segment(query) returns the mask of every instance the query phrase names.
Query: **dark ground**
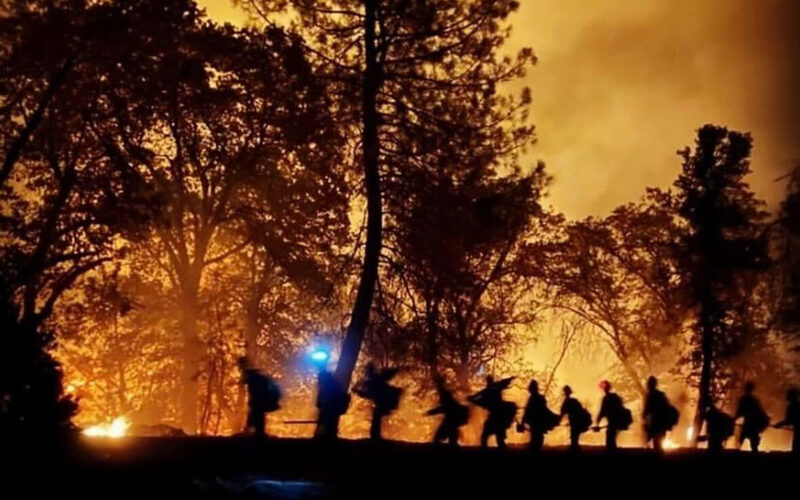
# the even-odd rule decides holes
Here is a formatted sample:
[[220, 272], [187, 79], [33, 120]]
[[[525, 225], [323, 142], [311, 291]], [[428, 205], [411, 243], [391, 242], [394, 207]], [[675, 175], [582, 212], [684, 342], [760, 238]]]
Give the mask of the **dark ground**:
[[392, 498], [492, 499], [504, 497], [522, 499], [546, 496], [569, 498], [702, 498], [800, 498], [800, 463], [784, 453], [752, 454], [732, 451], [720, 457], [707, 457], [704, 451], [673, 451], [661, 458], [646, 450], [624, 450], [611, 458], [599, 449], [586, 449], [577, 457], [562, 449], [547, 449], [540, 457], [533, 457], [521, 449], [481, 451], [473, 448], [455, 450], [415, 444], [389, 443], [378, 447], [364, 441], [345, 441], [328, 448], [306, 440], [269, 440], [260, 442], [249, 438], [127, 438], [119, 440], [81, 439], [77, 444], [65, 445], [50, 453], [5, 449], [3, 455], [13, 455], [3, 468], [8, 475], [0, 492], [0, 498], [100, 498], [173, 499]]

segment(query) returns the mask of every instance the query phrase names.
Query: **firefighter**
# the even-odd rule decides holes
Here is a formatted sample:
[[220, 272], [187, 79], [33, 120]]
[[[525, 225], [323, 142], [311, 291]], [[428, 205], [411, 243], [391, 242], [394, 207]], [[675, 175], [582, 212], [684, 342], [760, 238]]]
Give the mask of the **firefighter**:
[[524, 432], [527, 428], [530, 432], [529, 450], [539, 453], [543, 446], [545, 434], [557, 426], [560, 419], [560, 416], [551, 411], [547, 406], [546, 398], [539, 391], [538, 382], [535, 380], [531, 380], [528, 387], [529, 397], [522, 417], [522, 421], [518, 424], [517, 428], [519, 432]]
[[713, 405], [709, 405], [705, 413], [706, 437], [708, 444], [708, 451], [712, 454], [720, 454], [724, 448], [725, 442], [734, 434], [735, 426], [733, 417], [722, 411]]
[[607, 422], [606, 429], [606, 438], [605, 442], [607, 451], [615, 451], [617, 448], [617, 436], [620, 431], [627, 430], [632, 422], [632, 416], [630, 410], [624, 407], [623, 401], [617, 393], [611, 392], [612, 387], [610, 381], [601, 381], [600, 386], [604, 394], [601, 404], [601, 407], [596, 419], [595, 430], [596, 432], [600, 430], [600, 422], [605, 418]]
[[350, 395], [343, 389], [341, 385], [331, 372], [321, 366], [318, 376], [318, 391], [316, 403], [318, 410], [318, 414], [317, 425], [314, 437], [320, 440], [331, 441], [337, 439], [338, 424], [341, 416], [345, 414], [349, 406], [350, 400]]
[[740, 398], [734, 420], [743, 419], [742, 427], [739, 434], [738, 443], [740, 448], [745, 440], [749, 441], [751, 451], [757, 453], [761, 438], [761, 434], [769, 425], [769, 418], [754, 393], [756, 387], [754, 382], [748, 381], [744, 387], [744, 395]]
[[279, 402], [281, 395], [279, 385], [270, 377], [262, 373], [251, 365], [246, 357], [240, 357], [239, 364], [242, 374], [242, 382], [246, 386], [248, 394], [248, 412], [245, 431], [253, 431], [255, 436], [263, 438], [266, 434], [265, 425], [266, 421], [265, 414], [279, 409]]
[[443, 418], [438, 427], [434, 435], [433, 442], [437, 444], [446, 441], [452, 447], [458, 446], [460, 427], [464, 426], [468, 422], [469, 416], [469, 411], [468, 407], [458, 402], [450, 391], [446, 387], [441, 377], [437, 376], [435, 382], [439, 398], [439, 405], [425, 413], [428, 415], [443, 415]]
[[645, 430], [648, 441], [652, 443], [654, 450], [659, 453], [663, 452], [662, 444], [667, 433], [677, 424], [679, 417], [679, 413], [677, 409], [670, 404], [665, 394], [657, 388], [658, 382], [654, 376], [649, 376], [647, 383], [647, 392], [643, 412], [643, 417], [645, 424]]
[[376, 369], [372, 363], [368, 363], [363, 381], [353, 391], [358, 395], [373, 402], [373, 410], [370, 429], [370, 440], [377, 441], [382, 441], [382, 421], [398, 407], [402, 389], [389, 384], [390, 380], [396, 375], [398, 370], [391, 368], [380, 370]]
[[796, 457], [800, 457], [800, 391], [796, 388], [790, 388], [787, 392], [786, 396], [787, 402], [787, 406], [785, 418], [774, 425], [777, 428], [791, 427], [793, 431], [792, 448], [792, 455]]
[[566, 385], [563, 389], [564, 399], [560, 411], [560, 417], [562, 420], [565, 415], [569, 418], [570, 434], [570, 450], [575, 451], [580, 451], [580, 446], [579, 440], [582, 434], [590, 429], [592, 421], [591, 414], [584, 408], [578, 400], [572, 397], [573, 392], [570, 386]]
[[489, 414], [484, 423], [481, 435], [481, 448], [486, 449], [490, 435], [495, 437], [498, 448], [506, 449], [505, 441], [507, 430], [513, 422], [516, 414], [517, 408], [513, 402], [503, 400], [503, 391], [508, 388], [514, 377], [510, 377], [496, 382], [492, 376], [486, 376], [486, 387], [479, 392], [468, 397], [470, 402], [487, 410]]

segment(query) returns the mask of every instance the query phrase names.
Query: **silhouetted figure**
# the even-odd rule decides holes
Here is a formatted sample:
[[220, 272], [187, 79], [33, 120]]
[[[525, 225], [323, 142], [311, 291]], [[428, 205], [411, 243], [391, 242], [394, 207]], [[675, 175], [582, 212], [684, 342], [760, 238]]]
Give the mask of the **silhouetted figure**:
[[280, 409], [279, 403], [281, 395], [279, 386], [272, 378], [251, 366], [246, 358], [239, 358], [239, 365], [242, 371], [242, 381], [246, 386], [248, 394], [248, 412], [245, 431], [252, 430], [257, 438], [266, 436], [265, 423], [265, 414]]
[[591, 426], [592, 421], [591, 414], [581, 404], [578, 400], [572, 397], [573, 392], [570, 386], [566, 385], [563, 389], [564, 399], [560, 411], [560, 418], [567, 416], [569, 420], [570, 432], [570, 449], [577, 452], [580, 448], [580, 435], [588, 431]]
[[545, 434], [557, 426], [560, 420], [560, 416], [551, 411], [547, 406], [546, 398], [539, 391], [538, 382], [534, 379], [529, 383], [528, 390], [530, 395], [525, 408], [521, 422], [518, 426], [518, 431], [523, 432], [526, 428], [531, 432], [529, 447], [531, 451], [538, 452], [542, 449], [544, 441]]
[[325, 369], [321, 369], [318, 374], [318, 391], [316, 405], [318, 409], [318, 415], [317, 426], [314, 437], [321, 440], [335, 440], [337, 436], [338, 422], [342, 415], [346, 413], [350, 403], [350, 395], [344, 390], [339, 382], [332, 373]]
[[750, 448], [752, 452], [758, 452], [762, 432], [769, 426], [769, 417], [763, 409], [759, 400], [754, 394], [755, 388], [755, 383], [751, 381], [745, 384], [744, 389], [745, 394], [740, 398], [734, 420], [742, 418], [743, 422], [739, 435], [738, 442], [740, 448], [743, 444], [747, 439], [750, 444]]
[[617, 437], [619, 432], [628, 429], [632, 422], [632, 416], [630, 410], [624, 407], [623, 401], [617, 393], [611, 392], [611, 383], [608, 381], [603, 381], [600, 385], [604, 393], [600, 410], [597, 416], [595, 430], [599, 432], [601, 420], [605, 418], [607, 422], [606, 429], [606, 449], [614, 452], [617, 448]]
[[459, 436], [459, 429], [467, 423], [469, 418], [469, 410], [467, 406], [458, 402], [450, 391], [446, 387], [443, 380], [437, 376], [435, 382], [439, 398], [439, 406], [428, 411], [426, 415], [437, 415], [441, 414], [444, 417], [440, 423], [434, 435], [433, 442], [438, 444], [445, 441], [452, 446], [458, 446]]
[[375, 441], [382, 440], [381, 428], [383, 419], [398, 407], [402, 389], [389, 384], [390, 380], [395, 376], [398, 370], [393, 368], [377, 370], [373, 364], [369, 363], [366, 368], [364, 380], [353, 391], [358, 395], [373, 402], [373, 410], [370, 429], [370, 438]]
[[787, 391], [786, 400], [787, 398], [787, 407], [784, 419], [774, 425], [777, 428], [783, 428], [791, 426], [793, 430], [792, 449], [792, 454], [796, 457], [800, 457], [800, 391], [796, 388], [792, 388]]
[[670, 404], [665, 394], [656, 388], [658, 384], [656, 377], [650, 376], [647, 382], [647, 394], [643, 411], [643, 415], [647, 440], [652, 443], [654, 449], [659, 453], [663, 452], [663, 441], [667, 433], [677, 424], [679, 417], [679, 413], [677, 409]]
[[502, 395], [503, 391], [507, 389], [513, 379], [513, 376], [496, 382], [492, 376], [486, 376], [486, 388], [468, 397], [470, 402], [487, 410], [489, 414], [484, 423], [481, 435], [481, 448], [487, 448], [489, 436], [495, 436], [498, 448], [504, 449], [507, 430], [513, 422], [516, 414], [517, 408], [513, 402], [503, 400]]
[[[724, 448], [726, 441], [734, 434], [735, 424], [733, 417], [720, 410], [715, 405], [710, 405], [705, 412], [706, 439], [708, 443], [708, 451], [713, 454], [721, 453]], [[704, 438], [700, 435], [699, 440]]]

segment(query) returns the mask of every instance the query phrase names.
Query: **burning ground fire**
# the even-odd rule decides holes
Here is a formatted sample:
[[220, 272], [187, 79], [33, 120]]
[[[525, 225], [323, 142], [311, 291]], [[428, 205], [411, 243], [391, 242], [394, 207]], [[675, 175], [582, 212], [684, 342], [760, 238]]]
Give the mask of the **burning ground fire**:
[[86, 437], [94, 437], [121, 438], [125, 436], [131, 424], [126, 417], [118, 417], [108, 424], [99, 424], [85, 428], [82, 432]]

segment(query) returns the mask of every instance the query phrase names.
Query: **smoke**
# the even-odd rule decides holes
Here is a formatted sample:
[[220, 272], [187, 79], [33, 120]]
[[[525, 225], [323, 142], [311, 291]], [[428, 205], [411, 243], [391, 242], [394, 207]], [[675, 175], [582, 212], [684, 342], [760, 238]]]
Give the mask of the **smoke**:
[[[523, 0], [519, 13], [511, 18], [514, 27], [512, 47], [532, 46], [540, 61], [524, 83], [533, 87], [535, 121], [540, 141], [529, 155], [544, 160], [556, 178], [550, 194], [553, 207], [571, 217], [606, 214], [620, 204], [638, 199], [646, 186], [670, 186], [681, 165], [674, 151], [692, 143], [695, 129], [710, 122], [753, 133], [755, 143], [751, 185], [774, 209], [783, 194], [783, 185], [774, 181], [800, 162], [800, 35], [800, 2], [793, 0]], [[213, 19], [243, 25], [248, 17], [229, 0], [198, 0]]]
[[554, 208], [574, 217], [607, 213], [619, 204], [638, 198], [646, 186], [669, 186], [681, 166], [674, 151], [692, 142], [695, 129], [708, 121], [753, 132], [755, 146], [751, 186], [774, 208], [784, 190], [775, 180], [800, 161], [800, 101], [797, 96], [800, 55], [800, 4], [792, 0], [706, 0], [698, 1], [644, 0], [633, 2], [622, 0], [526, 0], [514, 22], [514, 44], [533, 46], [540, 62], [529, 77], [534, 97], [534, 117], [540, 139], [533, 155], [544, 160], [556, 178], [551, 198]]

